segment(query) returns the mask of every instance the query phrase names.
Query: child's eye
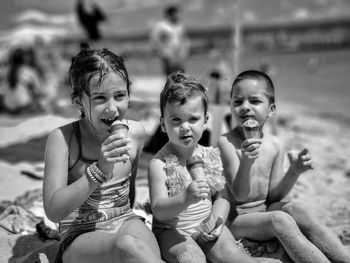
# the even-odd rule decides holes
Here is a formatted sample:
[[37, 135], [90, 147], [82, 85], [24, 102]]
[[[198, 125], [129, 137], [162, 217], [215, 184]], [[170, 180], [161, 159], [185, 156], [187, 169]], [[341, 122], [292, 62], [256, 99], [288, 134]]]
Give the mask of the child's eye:
[[105, 99], [104, 96], [96, 96], [91, 99], [94, 101], [99, 102], [104, 100]]
[[250, 103], [254, 104], [258, 104], [262, 101], [255, 99], [257, 100], [251, 100]]
[[120, 100], [124, 99], [127, 95], [126, 93], [119, 93], [114, 96], [116, 100]]
[[235, 105], [241, 105], [242, 103], [242, 101], [240, 100], [234, 100], [233, 103]]
[[193, 123], [198, 121], [200, 119], [197, 117], [191, 117], [190, 119], [190, 123], [191, 121]]
[[119, 100], [121, 100], [125, 98], [125, 95], [121, 94], [119, 95], [114, 96], [114, 99]]
[[176, 118], [172, 118], [171, 121], [173, 122], [177, 122], [181, 121], [179, 117], [178, 119], [176, 116]]

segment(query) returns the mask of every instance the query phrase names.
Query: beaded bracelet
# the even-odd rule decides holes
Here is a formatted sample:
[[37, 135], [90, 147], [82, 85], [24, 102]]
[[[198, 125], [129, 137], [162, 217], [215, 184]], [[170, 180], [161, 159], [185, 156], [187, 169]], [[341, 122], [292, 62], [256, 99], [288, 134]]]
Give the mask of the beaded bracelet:
[[97, 178], [95, 178], [92, 174], [90, 170], [90, 166], [86, 168], [86, 176], [89, 180], [90, 181], [94, 182], [95, 183], [100, 185], [101, 184], [103, 183], [99, 181], [98, 182]]
[[104, 178], [104, 182], [108, 181], [109, 180], [113, 177], [113, 172], [111, 172], [107, 174], [105, 173], [98, 167], [97, 162], [94, 162], [93, 164], [93, 168], [94, 168], [96, 172], [98, 172], [101, 177]]
[[103, 182], [103, 181], [98, 179], [92, 172], [91, 166], [90, 166], [86, 168], [87, 177], [88, 179], [96, 183], [97, 184], [101, 185]]
[[101, 179], [103, 182], [107, 181], [107, 176], [98, 168], [97, 163], [98, 162], [95, 162], [90, 166], [92, 170], [92, 172], [94, 175], [95, 173], [97, 178], [101, 178]]

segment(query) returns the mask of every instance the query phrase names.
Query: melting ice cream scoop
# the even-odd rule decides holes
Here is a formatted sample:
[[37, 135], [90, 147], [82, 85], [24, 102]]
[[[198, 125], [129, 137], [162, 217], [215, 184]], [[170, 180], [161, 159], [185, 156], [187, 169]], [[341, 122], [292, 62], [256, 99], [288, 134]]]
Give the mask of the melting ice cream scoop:
[[194, 181], [201, 178], [205, 179], [204, 161], [198, 156], [192, 156], [187, 160], [186, 165], [186, 167], [189, 172], [191, 176]]
[[245, 127], [243, 128], [246, 139], [253, 138], [260, 138], [259, 124], [258, 121], [257, 121], [253, 119], [248, 119], [248, 120], [244, 122], [243, 126]]

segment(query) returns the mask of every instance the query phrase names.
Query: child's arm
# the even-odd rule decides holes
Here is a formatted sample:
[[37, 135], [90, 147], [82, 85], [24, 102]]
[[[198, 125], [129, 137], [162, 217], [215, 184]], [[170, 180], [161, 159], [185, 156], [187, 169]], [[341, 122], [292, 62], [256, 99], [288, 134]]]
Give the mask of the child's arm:
[[88, 180], [87, 176], [82, 176], [72, 184], [67, 185], [68, 177], [68, 157], [69, 155], [67, 142], [64, 137], [61, 129], [56, 129], [48, 136], [45, 153], [45, 172], [43, 186], [43, 198], [45, 211], [48, 218], [54, 222], [57, 222], [66, 216], [85, 201], [97, 186], [98, 185]]
[[281, 200], [288, 195], [298, 178], [300, 174], [306, 171], [311, 168], [311, 157], [308, 153], [308, 150], [306, 149], [298, 153], [294, 152], [288, 152], [288, 156], [290, 163], [290, 167], [284, 176], [282, 178], [283, 172], [284, 152], [282, 149], [281, 144], [276, 138], [276, 143], [278, 151], [277, 156], [274, 162], [272, 169], [269, 187], [269, 192], [267, 200], [267, 204]]
[[259, 154], [259, 148], [261, 144], [261, 139], [249, 139], [245, 140], [242, 144], [242, 158], [240, 161], [237, 155], [237, 150], [233, 144], [228, 141], [226, 137], [220, 137], [218, 142], [218, 146], [221, 152], [221, 156], [225, 175], [229, 188], [237, 201], [245, 201], [248, 196], [250, 192], [250, 188], [251, 182], [250, 173], [252, 165]]
[[166, 185], [166, 173], [164, 169], [164, 164], [161, 160], [157, 159], [153, 159], [150, 163], [148, 173], [148, 178], [150, 194], [150, 198], [152, 211], [155, 217], [160, 220], [168, 220], [173, 218], [191, 204], [197, 202], [203, 198], [207, 196], [210, 191], [208, 184], [204, 181], [194, 181], [188, 186], [186, 190], [172, 197], [168, 197], [168, 191]]
[[210, 241], [214, 240], [219, 237], [222, 231], [223, 226], [225, 223], [227, 219], [230, 208], [230, 204], [228, 200], [228, 194], [227, 196], [228, 190], [226, 186], [221, 192], [216, 193], [213, 197], [213, 204], [212, 208], [211, 215], [213, 218], [212, 222], [214, 223], [210, 227], [212, 230], [208, 233], [205, 232], [201, 234], [201, 238], [205, 241]]
[[230, 205], [227, 192], [228, 190], [226, 186], [221, 192], [217, 192], [213, 198], [214, 202], [213, 200], [212, 213], [215, 219], [216, 218], [221, 217], [223, 220], [223, 222], [226, 222], [229, 212], [230, 208]]
[[[72, 183], [68, 185], [68, 168], [69, 146], [62, 130], [66, 128], [56, 129], [48, 136], [45, 152], [45, 167], [43, 187], [43, 199], [45, 212], [50, 220], [57, 222], [61, 220], [84, 202], [98, 186], [98, 184], [89, 179], [86, 170], [82, 171], [80, 177]], [[102, 172], [108, 177], [111, 173], [115, 162], [121, 162], [127, 160], [124, 155], [129, 148], [127, 144], [130, 140], [118, 138], [118, 135], [111, 135], [102, 143], [100, 157], [97, 165]]]

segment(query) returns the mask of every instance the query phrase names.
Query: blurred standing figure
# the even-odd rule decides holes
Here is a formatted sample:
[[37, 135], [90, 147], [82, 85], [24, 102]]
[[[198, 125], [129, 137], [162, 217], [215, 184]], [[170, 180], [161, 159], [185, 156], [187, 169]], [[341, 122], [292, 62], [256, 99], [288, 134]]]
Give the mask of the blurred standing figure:
[[11, 113], [17, 113], [38, 111], [42, 110], [40, 101], [44, 94], [42, 85], [43, 71], [38, 66], [34, 57], [34, 50], [30, 48], [26, 49], [20, 47], [13, 50], [9, 57], [9, 68], [7, 74], [7, 85], [4, 86], [3, 95], [4, 110]]
[[209, 145], [213, 146], [217, 146], [217, 142], [222, 133], [223, 132], [227, 132], [227, 128], [224, 119], [227, 115], [226, 109], [229, 104], [228, 98], [229, 82], [230, 78], [229, 74], [230, 70], [229, 66], [225, 60], [225, 54], [220, 50], [215, 50], [211, 55], [210, 69], [207, 75], [207, 81], [205, 81], [208, 94], [209, 103], [209, 116], [210, 138]]
[[151, 35], [151, 43], [153, 47], [161, 59], [162, 60], [163, 74], [166, 76], [173, 72], [179, 71], [184, 72], [186, 67], [184, 65], [189, 53], [190, 42], [186, 35], [184, 25], [180, 22], [179, 13], [180, 10], [178, 6], [174, 5], [170, 5], [164, 9], [164, 19], [155, 24], [152, 30]]
[[87, 35], [88, 40], [93, 42], [97, 41], [101, 39], [101, 34], [99, 28], [99, 23], [106, 20], [106, 16], [105, 15], [99, 6], [92, 0], [78, 0], [76, 7], [76, 12], [80, 23]]
[[[156, 23], [151, 31], [150, 40], [151, 40], [151, 44], [157, 55], [160, 57], [162, 65], [162, 72], [165, 78], [170, 74], [178, 71], [185, 72], [185, 60], [187, 59], [189, 52], [190, 42], [186, 35], [184, 25], [180, 21], [179, 14], [180, 8], [176, 5], [168, 5], [164, 10], [164, 18]], [[146, 145], [144, 149], [146, 151], [154, 154], [160, 150], [168, 141], [168, 136], [160, 130], [162, 129], [159, 124], [156, 130], [150, 140]]]

